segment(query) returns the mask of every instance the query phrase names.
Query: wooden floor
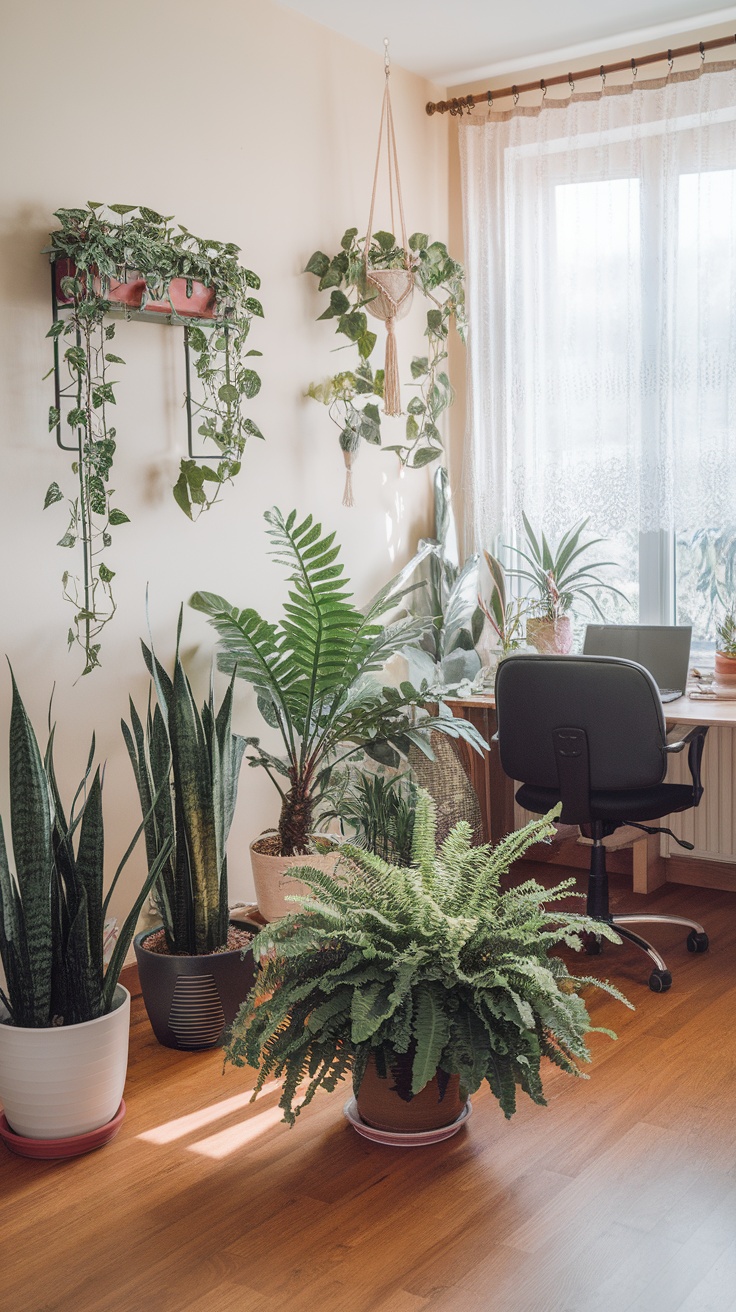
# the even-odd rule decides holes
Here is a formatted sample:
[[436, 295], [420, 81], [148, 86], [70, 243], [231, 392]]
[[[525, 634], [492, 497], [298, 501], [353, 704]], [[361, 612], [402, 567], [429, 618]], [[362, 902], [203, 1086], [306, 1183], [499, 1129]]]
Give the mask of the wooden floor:
[[[269, 1306], [291, 1312], [635, 1312], [729, 1312], [736, 1298], [736, 894], [670, 886], [635, 903], [704, 919], [713, 947], [706, 957], [689, 957], [680, 932], [662, 927], [655, 935], [675, 978], [669, 994], [655, 996], [646, 988], [647, 965], [635, 949], [615, 948], [587, 964], [610, 974], [637, 1006], [633, 1014], [597, 996], [591, 1003], [596, 1019], [619, 1030], [618, 1043], [595, 1035], [590, 1081], [574, 1081], [553, 1070], [547, 1080], [549, 1108], [525, 1104], [509, 1124], [488, 1092], [475, 1095], [471, 1123], [455, 1139], [432, 1149], [404, 1151], [369, 1145], [354, 1134], [340, 1114], [346, 1091], [320, 1096], [292, 1131], [279, 1123], [273, 1089], [252, 1106], [246, 1101], [250, 1075], [229, 1069], [223, 1077], [219, 1053], [181, 1055], [156, 1045], [139, 1001], [135, 1002], [125, 1124], [113, 1144], [86, 1158], [62, 1164], [25, 1163], [0, 1148], [0, 1308], [5, 1312], [244, 1312]], [[633, 910], [635, 901], [622, 880], [615, 897]]]

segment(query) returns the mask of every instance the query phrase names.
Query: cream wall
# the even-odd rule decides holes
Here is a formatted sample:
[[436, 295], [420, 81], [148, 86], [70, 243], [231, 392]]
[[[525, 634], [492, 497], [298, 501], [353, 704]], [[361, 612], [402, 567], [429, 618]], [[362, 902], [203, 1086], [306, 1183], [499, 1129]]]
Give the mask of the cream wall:
[[[538, 66], [448, 88], [446, 99], [531, 82], [554, 76], [577, 72], [630, 59], [632, 55], [655, 54], [669, 47], [677, 48], [712, 39], [733, 36], [733, 25], [726, 23], [709, 27], [700, 25], [695, 20], [692, 32], [678, 32], [668, 39], [661, 36], [654, 41], [637, 43], [635, 47], [604, 46], [599, 51], [561, 64], [542, 59]], [[465, 394], [465, 353], [455, 340], [450, 343], [450, 369], [457, 392], [456, 403], [451, 411], [448, 447], [450, 476], [456, 492], [456, 508], [461, 530], [463, 525], [464, 451], [466, 415]], [[447, 114], [442, 117], [450, 122], [448, 177], [449, 193], [449, 232], [450, 248], [457, 259], [463, 260], [464, 244], [460, 164], [458, 138], [458, 121]], [[665, 63], [644, 67], [637, 76], [641, 79], [664, 76], [668, 68]], [[732, 47], [707, 53], [709, 61], [736, 58], [736, 41]], [[567, 98], [570, 92], [565, 84], [548, 88], [547, 99]], [[700, 55], [678, 59], [676, 71], [699, 65]], [[541, 91], [536, 90], [520, 96], [520, 105], [539, 104]], [[625, 72], [607, 77], [607, 85], [629, 82], [631, 73]], [[596, 80], [578, 82], [578, 90], [590, 92], [600, 86]], [[496, 102], [496, 108], [511, 109], [513, 102], [511, 98]], [[477, 550], [479, 545], [466, 538], [467, 551]]]
[[[160, 658], [171, 662], [178, 605], [198, 587], [213, 590], [276, 619], [284, 590], [279, 570], [267, 560], [262, 513], [273, 504], [313, 514], [338, 533], [358, 600], [366, 600], [405, 559], [431, 523], [429, 471], [400, 475], [393, 457], [366, 449], [355, 468], [357, 508], [342, 508], [343, 464], [326, 410], [302, 397], [306, 385], [336, 368], [331, 325], [313, 322], [322, 308], [314, 280], [301, 272], [313, 249], [337, 250], [344, 228], [367, 220], [382, 87], [382, 52], [372, 53], [266, 0], [128, 0], [124, 7], [109, 0], [28, 0], [4, 6], [0, 20], [2, 154], [0, 212], [0, 430], [1, 652], [7, 653], [42, 742], [49, 694], [56, 684], [57, 764], [67, 799], [82, 772], [93, 727], [106, 772], [107, 866], [111, 874], [140, 816], [119, 725], [130, 692], [141, 707], [148, 689], [137, 639], [145, 633], [144, 592], [148, 582], [153, 636]], [[180, 220], [195, 232], [239, 243], [246, 263], [261, 275], [266, 320], [254, 326], [251, 344], [262, 352], [263, 389], [250, 411], [267, 438], [248, 446], [241, 475], [220, 506], [192, 526], [177, 508], [169, 491], [185, 442], [180, 330], [142, 324], [121, 324], [115, 349], [127, 362], [118, 391], [115, 498], [133, 522], [116, 530], [108, 562], [114, 570], [118, 613], [103, 637], [101, 670], [77, 682], [79, 653], [66, 654], [67, 611], [59, 581], [69, 557], [55, 545], [66, 527], [63, 506], [42, 511], [44, 492], [52, 479], [71, 487], [69, 460], [45, 429], [53, 382], [40, 380], [50, 365], [48, 266], [41, 254], [55, 209], [91, 200], [146, 204]], [[423, 104], [445, 92], [394, 67], [391, 82], [408, 225], [447, 239], [447, 125], [427, 118]], [[230, 847], [231, 893], [241, 899], [251, 892], [247, 841], [277, 819], [276, 795], [260, 772], [245, 769]], [[198, 692], [204, 694], [214, 641], [202, 616], [185, 613], [184, 650]], [[9, 676], [0, 670], [0, 800], [6, 817]], [[252, 697], [240, 692], [235, 725], [243, 733], [262, 731]], [[398, 336], [404, 359], [421, 348], [421, 321], [416, 317]], [[138, 854], [112, 910], [125, 911], [144, 864]]]

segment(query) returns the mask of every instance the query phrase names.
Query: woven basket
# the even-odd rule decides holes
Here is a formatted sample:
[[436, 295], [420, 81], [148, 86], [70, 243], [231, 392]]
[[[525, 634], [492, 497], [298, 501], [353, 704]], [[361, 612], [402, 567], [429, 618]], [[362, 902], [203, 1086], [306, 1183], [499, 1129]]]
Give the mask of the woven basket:
[[480, 845], [483, 841], [481, 810], [476, 793], [449, 739], [443, 734], [433, 731], [430, 741], [436, 759], [432, 762], [418, 748], [411, 746], [409, 753], [409, 763], [418, 785], [427, 791], [434, 800], [437, 811], [437, 844], [441, 843], [459, 821], [464, 820], [469, 823], [473, 832], [473, 842]]

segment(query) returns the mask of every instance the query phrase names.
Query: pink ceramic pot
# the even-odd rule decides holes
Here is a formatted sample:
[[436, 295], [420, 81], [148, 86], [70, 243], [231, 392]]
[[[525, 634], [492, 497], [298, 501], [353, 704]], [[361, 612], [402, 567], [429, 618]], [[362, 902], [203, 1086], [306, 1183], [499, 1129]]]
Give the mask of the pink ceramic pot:
[[551, 620], [544, 617], [527, 619], [526, 634], [527, 642], [539, 652], [545, 654], [569, 654], [573, 644], [573, 636], [572, 623], [569, 617], [564, 616], [556, 620]]

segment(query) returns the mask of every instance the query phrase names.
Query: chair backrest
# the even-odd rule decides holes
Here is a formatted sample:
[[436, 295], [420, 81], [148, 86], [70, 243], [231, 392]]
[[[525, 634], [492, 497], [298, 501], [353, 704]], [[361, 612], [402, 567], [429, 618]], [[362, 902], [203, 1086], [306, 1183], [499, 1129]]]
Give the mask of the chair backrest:
[[496, 706], [501, 764], [506, 774], [519, 782], [543, 788], [559, 789], [566, 756], [577, 756], [576, 739], [583, 744], [587, 755], [590, 790], [623, 790], [652, 787], [664, 779], [667, 767], [665, 722], [658, 689], [648, 671], [631, 661], [607, 657], [522, 654], [507, 657], [499, 666], [496, 679]]

